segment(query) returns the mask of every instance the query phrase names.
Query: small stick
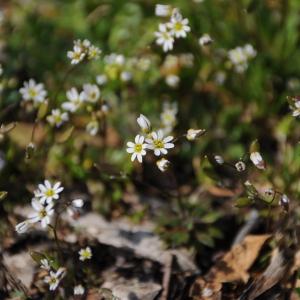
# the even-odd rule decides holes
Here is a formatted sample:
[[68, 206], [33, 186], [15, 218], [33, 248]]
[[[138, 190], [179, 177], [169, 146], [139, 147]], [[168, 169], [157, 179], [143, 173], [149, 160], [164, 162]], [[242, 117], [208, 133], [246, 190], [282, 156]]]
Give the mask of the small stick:
[[169, 287], [172, 270], [173, 258], [173, 254], [169, 254], [169, 255], [167, 258], [166, 265], [165, 263], [164, 269], [164, 273], [162, 287], [163, 285], [163, 290], [161, 298], [161, 300], [167, 300], [168, 298], [169, 291]]

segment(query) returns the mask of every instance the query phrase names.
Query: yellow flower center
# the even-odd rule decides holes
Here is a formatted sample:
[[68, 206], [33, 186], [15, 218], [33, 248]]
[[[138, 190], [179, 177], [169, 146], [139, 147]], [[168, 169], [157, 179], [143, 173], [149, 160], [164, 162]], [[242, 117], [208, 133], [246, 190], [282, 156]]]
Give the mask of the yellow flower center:
[[47, 197], [51, 197], [54, 196], [54, 190], [52, 189], [48, 189], [45, 194]]
[[30, 90], [29, 88], [29, 92], [28, 90], [30, 97], [32, 97], [33, 98], [37, 96], [37, 93], [35, 89], [31, 88]]
[[153, 141], [155, 148], [164, 148], [164, 142], [161, 140], [154, 140], [154, 143]]
[[182, 23], [178, 22], [176, 22], [174, 26], [174, 28], [176, 31], [180, 31], [184, 28], [183, 27]]
[[57, 281], [58, 280], [54, 277], [51, 277], [50, 282], [50, 284], [55, 284]]
[[138, 153], [140, 153], [141, 152], [143, 148], [142, 149], [142, 144], [135, 144], [134, 151]]
[[45, 209], [42, 209], [39, 213], [40, 218], [43, 218], [47, 216], [47, 213]]

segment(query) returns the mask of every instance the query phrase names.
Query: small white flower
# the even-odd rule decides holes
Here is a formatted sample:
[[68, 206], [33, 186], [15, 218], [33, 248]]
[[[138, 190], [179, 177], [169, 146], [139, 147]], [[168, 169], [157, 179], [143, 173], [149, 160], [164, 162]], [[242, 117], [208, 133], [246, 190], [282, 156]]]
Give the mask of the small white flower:
[[156, 164], [158, 168], [161, 172], [165, 172], [168, 168], [170, 164], [170, 161], [164, 158], [162, 158], [156, 162]]
[[44, 88], [44, 84], [40, 83], [36, 83], [34, 79], [30, 79], [28, 82], [24, 82], [24, 86], [19, 90], [21, 94], [24, 101], [29, 101], [31, 100], [36, 103], [40, 103], [44, 102], [47, 94], [46, 90]]
[[141, 135], [137, 135], [135, 138], [135, 142], [127, 142], [127, 152], [131, 154], [131, 161], [134, 161], [137, 157], [137, 159], [141, 164], [142, 162], [143, 156], [146, 155], [146, 150], [147, 146], [144, 142], [145, 138]]
[[173, 47], [174, 39], [172, 35], [168, 30], [166, 25], [164, 24], [159, 24], [159, 31], [154, 33], [157, 38], [156, 42], [157, 44], [162, 46], [163, 47], [163, 51], [166, 52], [173, 49]]
[[238, 161], [235, 165], [235, 167], [238, 172], [241, 172], [245, 171], [246, 167], [245, 163], [242, 161]]
[[83, 93], [79, 93], [76, 88], [75, 89], [74, 87], [69, 90], [68, 90], [66, 94], [67, 98], [70, 101], [65, 102], [62, 104], [62, 108], [68, 111], [73, 112], [77, 111], [82, 105], [84, 101], [84, 97]]
[[64, 188], [62, 187], [60, 182], [56, 182], [52, 187], [51, 183], [47, 180], [46, 181], [45, 179], [44, 184], [39, 184], [38, 186], [38, 190], [35, 191], [35, 197], [39, 198], [40, 202], [43, 204], [47, 203], [51, 203], [54, 199], [55, 200], [59, 199], [59, 193], [61, 193], [62, 192]]
[[148, 145], [147, 144], [147, 148], [153, 150], [156, 156], [165, 155], [168, 153], [168, 149], [174, 148], [174, 144], [170, 142], [173, 140], [173, 136], [169, 136], [165, 137], [164, 138], [162, 130], [158, 130], [157, 132], [152, 132], [151, 134], [151, 138], [147, 138], [146, 141]]
[[189, 129], [187, 132], [186, 136], [187, 140], [192, 141], [196, 139], [205, 133], [207, 131], [204, 129]]
[[79, 255], [79, 259], [82, 261], [89, 260], [92, 258], [92, 252], [90, 248], [91, 247], [85, 247], [87, 248], [80, 249], [79, 253], [78, 251]]
[[298, 117], [300, 114], [300, 100], [296, 101], [294, 103], [294, 108], [292, 114], [294, 117]]
[[99, 124], [97, 120], [93, 120], [89, 122], [86, 126], [86, 130], [91, 136], [95, 136], [98, 132], [99, 128]]
[[74, 51], [69, 51], [67, 52], [67, 56], [70, 60], [71, 58], [71, 64], [73, 64], [74, 65], [79, 63], [85, 58], [86, 54], [87, 53], [83, 52], [81, 47], [77, 45], [74, 45], [73, 50]]
[[84, 200], [82, 199], [75, 199], [73, 200], [72, 201], [72, 206], [74, 206], [76, 208], [82, 208], [84, 204]]
[[121, 71], [120, 77], [123, 82], [127, 82], [131, 80], [132, 78], [132, 73], [131, 73], [127, 71], [123, 71], [122, 73]]
[[29, 227], [29, 223], [27, 219], [26, 221], [24, 221], [20, 223], [18, 223], [15, 227], [16, 232], [19, 234], [25, 233], [28, 229]]
[[140, 127], [141, 128], [143, 132], [148, 133], [151, 129], [151, 124], [148, 118], [142, 114], [139, 114], [141, 115], [137, 118], [137, 122]]
[[40, 262], [41, 266], [40, 267], [45, 270], [50, 271], [51, 269], [51, 267], [48, 260], [46, 259], [41, 259]]
[[244, 51], [246, 54], [248, 58], [254, 58], [257, 54], [257, 52], [251, 44], [246, 44], [244, 47]]
[[82, 96], [84, 100], [85, 101], [93, 103], [95, 103], [99, 100], [100, 96], [100, 91], [97, 85], [93, 84], [84, 84], [83, 87]]
[[224, 162], [224, 161], [223, 157], [219, 155], [215, 155], [214, 157], [215, 161], [219, 164], [223, 164]]
[[59, 127], [65, 122], [69, 120], [69, 117], [67, 112], [63, 112], [59, 109], [54, 109], [51, 111], [51, 115], [47, 116], [47, 121], [53, 126]]
[[172, 10], [170, 5], [158, 4], [156, 4], [155, 9], [155, 15], [161, 17], [166, 17], [170, 15]]
[[48, 227], [46, 226], [49, 225], [51, 221], [51, 218], [54, 212], [53, 206], [54, 206], [53, 202], [52, 202], [45, 206], [38, 201], [38, 200], [34, 198], [32, 201], [32, 206], [33, 208], [36, 212], [30, 215], [28, 220], [30, 223], [34, 223], [41, 222], [41, 224], [42, 228]]
[[74, 287], [74, 295], [83, 295], [85, 291], [84, 287], [82, 285], [78, 285]]
[[96, 81], [99, 86], [101, 86], [105, 84], [106, 82], [107, 84], [107, 76], [105, 74], [101, 74], [96, 76]]
[[177, 87], [180, 81], [180, 80], [179, 76], [175, 75], [168, 75], [166, 78], [166, 84], [171, 87], [173, 88]]
[[101, 50], [97, 47], [93, 45], [91, 45], [88, 49], [88, 59], [90, 60], [94, 59], [98, 59], [101, 53]]
[[161, 120], [162, 123], [164, 127], [168, 127], [173, 128], [175, 126], [176, 122], [176, 115], [177, 111], [173, 109], [169, 108], [165, 108], [167, 109], [164, 109], [160, 116]]
[[177, 14], [172, 16], [170, 21], [167, 25], [170, 30], [171, 35], [175, 36], [177, 38], [184, 38], [186, 37], [188, 32], [191, 30], [188, 24], [189, 22], [187, 18], [183, 19], [182, 20], [182, 16], [178, 13]]
[[200, 46], [203, 46], [201, 47], [209, 45], [213, 42], [213, 40], [210, 36], [210, 35], [206, 33], [204, 34], [199, 38], [199, 42]]
[[44, 280], [49, 286], [49, 290], [52, 291], [56, 290], [56, 289], [58, 286], [65, 273], [65, 269], [63, 268], [59, 268], [56, 272], [50, 271], [49, 276], [46, 276]]
[[254, 165], [259, 169], [260, 169], [264, 170], [265, 168], [265, 163], [260, 153], [258, 152], [253, 152], [250, 154], [250, 158]]

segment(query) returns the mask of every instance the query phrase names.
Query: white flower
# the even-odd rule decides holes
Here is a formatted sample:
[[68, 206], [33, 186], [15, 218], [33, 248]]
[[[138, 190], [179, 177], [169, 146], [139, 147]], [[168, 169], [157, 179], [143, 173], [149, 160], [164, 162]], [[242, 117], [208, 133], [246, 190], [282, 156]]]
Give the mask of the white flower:
[[170, 32], [167, 30], [167, 26], [164, 24], [159, 24], [159, 31], [154, 33], [157, 38], [156, 42], [157, 44], [162, 46], [163, 47], [163, 51], [166, 52], [169, 50], [172, 50], [173, 48], [174, 39]]
[[142, 162], [142, 158], [145, 154], [146, 156], [146, 150], [147, 146], [144, 142], [145, 139], [144, 136], [138, 135], [135, 138], [135, 142], [127, 142], [127, 151], [128, 153], [132, 153], [131, 157], [131, 161], [134, 161], [137, 157], [137, 159], [141, 164]]
[[34, 79], [30, 79], [28, 82], [24, 82], [24, 86], [19, 90], [22, 96], [23, 100], [28, 101], [32, 100], [33, 101], [36, 103], [41, 103], [45, 101], [45, 98], [47, 94], [46, 90], [44, 89], [44, 85], [41, 83], [36, 83]]
[[204, 129], [189, 129], [187, 132], [186, 136], [187, 140], [192, 141], [204, 134], [207, 131]]
[[151, 124], [148, 118], [142, 114], [139, 114], [141, 115], [137, 118], [137, 122], [140, 127], [141, 128], [143, 132], [148, 133], [151, 129]]
[[173, 128], [175, 126], [176, 122], [176, 115], [177, 111], [173, 109], [169, 108], [167, 108], [160, 114], [161, 121], [164, 127], [168, 127]]
[[182, 16], [178, 13], [177, 14], [172, 16], [170, 21], [167, 25], [170, 30], [171, 35], [175, 36], [176, 38], [180, 38], [180, 37], [184, 38], [186, 37], [188, 32], [191, 30], [188, 24], [189, 22], [187, 18], [183, 19], [182, 20]]
[[28, 220], [30, 223], [34, 223], [41, 222], [41, 225], [44, 229], [51, 221], [51, 216], [52, 216], [54, 212], [53, 207], [54, 206], [53, 202], [45, 206], [38, 201], [38, 200], [34, 198], [32, 201], [32, 206], [33, 208], [36, 212], [30, 215]]
[[93, 84], [84, 84], [83, 87], [82, 96], [84, 100], [85, 101], [93, 103], [95, 103], [99, 100], [100, 96], [100, 91], [97, 85]]
[[250, 154], [250, 158], [254, 165], [259, 169], [260, 169], [264, 170], [265, 168], [265, 163], [260, 153], [258, 152], [253, 152]]
[[170, 164], [170, 161], [164, 158], [162, 158], [156, 162], [156, 164], [158, 168], [161, 172], [165, 172], [168, 168]]
[[79, 253], [78, 251], [79, 255], [79, 259], [82, 261], [88, 260], [92, 258], [92, 252], [90, 248], [91, 247], [85, 247], [87, 248], [80, 249]]
[[294, 103], [294, 108], [292, 114], [294, 117], [298, 117], [300, 114], [300, 100], [296, 101]]
[[90, 60], [99, 58], [100, 54], [101, 54], [101, 50], [97, 47], [93, 45], [91, 45], [88, 49], [88, 59], [90, 59]]
[[51, 183], [47, 180], [46, 181], [45, 179], [44, 184], [39, 184], [38, 186], [38, 190], [35, 191], [35, 197], [39, 198], [40, 202], [43, 204], [47, 203], [48, 204], [55, 200], [59, 199], [59, 193], [61, 193], [62, 192], [64, 188], [62, 187], [60, 182], [56, 182], [52, 187]]
[[74, 45], [73, 50], [74, 51], [69, 51], [67, 52], [67, 56], [70, 60], [71, 58], [71, 64], [77, 64], [79, 63], [85, 58], [86, 54], [79, 45]]
[[243, 47], [236, 47], [236, 48], [229, 51], [228, 54], [229, 59], [234, 66], [235, 70], [239, 73], [241, 73], [245, 71], [248, 67], [248, 60], [254, 58], [256, 55], [256, 51], [253, 47], [252, 45], [248, 44]]
[[223, 164], [224, 162], [224, 161], [223, 157], [219, 155], [215, 155], [214, 157], [215, 161], [219, 164]]
[[69, 117], [67, 112], [63, 112], [59, 109], [54, 109], [51, 111], [51, 115], [47, 116], [47, 121], [53, 126], [59, 127], [65, 122], [69, 120]]
[[20, 234], [24, 233], [28, 230], [29, 224], [28, 220], [27, 220], [25, 221], [24, 221], [20, 223], [19, 223], [15, 226], [15, 230], [16, 230], [18, 234]]
[[46, 259], [41, 259], [40, 262], [41, 266], [40, 267], [45, 270], [50, 271], [51, 269], [51, 267], [48, 260]]
[[244, 51], [248, 58], [254, 58], [257, 54], [257, 52], [251, 44], [246, 44], [244, 47]]
[[74, 295], [83, 295], [85, 291], [84, 287], [82, 285], [78, 285], [74, 287]]
[[213, 41], [213, 40], [210, 36], [210, 35], [206, 33], [204, 34], [199, 38], [199, 43], [201, 47], [206, 46], [212, 43]]
[[96, 76], [96, 81], [99, 86], [100, 86], [104, 85], [107, 81], [107, 76], [105, 74], [101, 74]]
[[166, 84], [169, 86], [174, 88], [177, 87], [180, 81], [180, 80], [179, 76], [175, 75], [168, 75], [166, 78]]
[[170, 142], [173, 140], [173, 137], [171, 136], [164, 137], [163, 134], [162, 130], [158, 130], [157, 132], [152, 132], [151, 134], [151, 138], [147, 138], [146, 141], [148, 143], [147, 148], [153, 150], [156, 156], [165, 155], [168, 153], [168, 149], [174, 148], [174, 144]]
[[106, 55], [104, 58], [105, 63], [110, 64], [111, 66], [111, 64], [120, 66], [124, 65], [125, 61], [125, 59], [124, 55], [120, 54], [112, 53], [110, 55]]
[[72, 87], [66, 94], [67, 98], [70, 101], [65, 102], [62, 104], [62, 108], [68, 111], [73, 112], [77, 111], [80, 108], [84, 101], [84, 97], [83, 93], [79, 93], [76, 88]]
[[50, 291], [54, 291], [58, 286], [59, 283], [63, 277], [65, 272], [65, 269], [63, 268], [59, 268], [56, 272], [50, 271], [49, 276], [46, 276], [44, 280], [48, 285], [49, 283], [49, 289]]
[[120, 77], [123, 82], [127, 82], [131, 80], [132, 78], [132, 73], [131, 73], [127, 71], [123, 71], [122, 73], [121, 71]]
[[169, 5], [160, 4], [156, 4], [155, 9], [155, 15], [161, 17], [166, 17], [170, 15], [171, 13], [171, 6]]
[[90, 135], [94, 136], [98, 133], [99, 127], [99, 122], [98, 124], [97, 120], [93, 120], [89, 122], [86, 126], [86, 130]]
[[72, 206], [76, 207], [74, 208], [79, 208], [83, 207], [84, 203], [84, 200], [82, 199], [76, 199], [72, 200]]
[[238, 172], [241, 172], [245, 171], [246, 167], [245, 163], [242, 161], [238, 161], [235, 165], [235, 167]]

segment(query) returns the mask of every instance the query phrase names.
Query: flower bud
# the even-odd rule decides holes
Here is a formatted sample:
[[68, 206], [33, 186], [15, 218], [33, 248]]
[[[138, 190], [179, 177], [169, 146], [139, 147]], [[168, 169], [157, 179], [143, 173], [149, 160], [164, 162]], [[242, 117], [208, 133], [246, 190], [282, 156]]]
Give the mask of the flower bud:
[[213, 41], [213, 39], [211, 38], [209, 34], [205, 34], [199, 38], [199, 43], [201, 47], [210, 45]]
[[279, 205], [284, 209], [284, 211], [288, 212], [289, 208], [290, 199], [288, 198], [286, 194], [283, 194], [280, 199], [279, 201]]
[[137, 122], [141, 129], [146, 133], [148, 133], [151, 129], [151, 124], [148, 118], [142, 114], [139, 114], [141, 115], [137, 118]]
[[157, 166], [161, 172], [165, 172], [168, 168], [170, 164], [170, 161], [164, 158], [162, 158], [156, 162]]
[[254, 165], [259, 169], [260, 169], [264, 170], [265, 168], [265, 163], [260, 153], [258, 152], [253, 152], [250, 154], [250, 158]]
[[223, 165], [224, 161], [223, 157], [219, 155], [215, 155], [214, 158], [217, 163], [221, 165], [222, 163]]
[[238, 172], [242, 172], [245, 171], [246, 167], [245, 163], [243, 161], [239, 161], [235, 164], [235, 168], [236, 168]]
[[20, 223], [18, 223], [15, 227], [15, 231], [16, 229], [17, 233], [21, 234], [24, 233], [28, 230], [29, 225], [28, 221], [24, 221]]
[[205, 129], [189, 129], [187, 132], [186, 136], [187, 140], [192, 141], [199, 137], [203, 135], [206, 131]]

